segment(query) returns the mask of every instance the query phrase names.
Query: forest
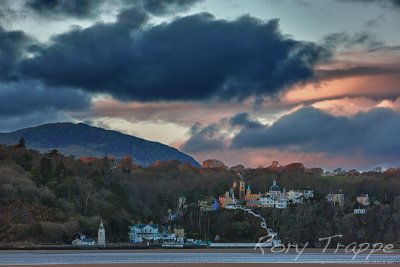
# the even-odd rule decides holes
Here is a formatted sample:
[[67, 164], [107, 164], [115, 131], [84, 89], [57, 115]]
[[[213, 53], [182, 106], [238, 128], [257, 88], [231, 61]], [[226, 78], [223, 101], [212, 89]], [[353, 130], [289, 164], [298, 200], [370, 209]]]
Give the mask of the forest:
[[[260, 221], [239, 210], [220, 210], [205, 212], [200, 209], [197, 201], [211, 196], [215, 198], [225, 193], [238, 177], [235, 168], [194, 167], [176, 161], [158, 162], [148, 167], [139, 167], [129, 156], [117, 161], [111, 157], [77, 159], [73, 156], [62, 155], [56, 149], [44, 154], [25, 147], [24, 141], [14, 145], [0, 145], [0, 243], [70, 244], [77, 231], [96, 238], [100, 221], [104, 222], [108, 242], [128, 242], [128, 228], [131, 224], [140, 222], [147, 223], [151, 222], [172, 227], [183, 227], [189, 237], [213, 240], [217, 234], [223, 241], [257, 242], [258, 238], [265, 235], [259, 225]], [[268, 166], [253, 169], [245, 168], [242, 173], [254, 191], [266, 192], [275, 178], [280, 186], [288, 190], [306, 187], [313, 189], [315, 193], [313, 199], [298, 205], [289, 205], [287, 209], [258, 208], [254, 210], [266, 218], [269, 227], [273, 228], [283, 242], [308, 243], [312, 246], [318, 246], [318, 238], [339, 234], [344, 235], [340, 243], [369, 242], [400, 243], [400, 169], [396, 168], [360, 173], [353, 175], [324, 176], [320, 168], [306, 168], [300, 163], [293, 163], [282, 167], [276, 162], [269, 164], [274, 159], [265, 159]], [[353, 214], [356, 195], [367, 192], [375, 204], [369, 206], [365, 215]], [[337, 193], [340, 189], [345, 195], [345, 205], [341, 207], [326, 203], [324, 195], [328, 193]], [[187, 204], [176, 220], [168, 221], [168, 212], [175, 211], [178, 205], [178, 198], [184, 196]]]

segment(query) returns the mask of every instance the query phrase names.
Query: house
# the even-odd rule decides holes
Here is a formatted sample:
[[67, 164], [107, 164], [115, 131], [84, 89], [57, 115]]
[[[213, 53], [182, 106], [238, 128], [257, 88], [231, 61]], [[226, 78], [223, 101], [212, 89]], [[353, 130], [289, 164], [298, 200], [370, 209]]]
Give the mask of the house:
[[314, 191], [309, 188], [302, 188], [298, 190], [291, 190], [286, 193], [286, 197], [287, 201], [292, 203], [293, 204], [300, 204], [304, 201], [302, 200], [309, 200], [313, 198], [314, 196]]
[[344, 207], [344, 194], [340, 192], [342, 191], [340, 190], [339, 189], [339, 193], [331, 193], [327, 194], [325, 198], [327, 203], [329, 204], [333, 204], [335, 206], [337, 205], [342, 207], [343, 205]]
[[235, 196], [236, 182], [234, 182], [232, 187], [222, 196], [220, 196], [218, 200], [219, 200], [220, 207], [225, 208], [230, 205], [235, 205], [239, 203], [239, 200], [235, 198]]
[[247, 186], [247, 187], [245, 199], [246, 202], [246, 206], [251, 207], [258, 207], [260, 202], [260, 200], [263, 195], [263, 194], [260, 193], [256, 194], [252, 193], [250, 185]]
[[200, 209], [200, 211], [206, 212], [210, 211], [214, 211], [218, 210], [219, 206], [219, 202], [214, 197], [210, 196], [202, 199], [198, 200], [198, 205]]
[[160, 228], [158, 224], [134, 224], [128, 228], [130, 229], [129, 233], [129, 242], [134, 243], [140, 243], [144, 241], [145, 240], [159, 240], [163, 234], [160, 232]]
[[314, 190], [313, 190], [309, 188], [305, 187], [306, 188], [301, 188], [298, 192], [302, 193], [303, 197], [303, 198], [308, 200], [314, 197]]
[[301, 204], [303, 200], [303, 193], [299, 191], [291, 190], [289, 191], [288, 191], [286, 195], [289, 202], [291, 202], [293, 204]]
[[75, 246], [93, 246], [95, 245], [95, 241], [92, 239], [88, 238], [84, 235], [80, 233], [76, 233], [76, 237], [75, 240], [72, 241], [72, 245]]
[[260, 197], [258, 206], [261, 207], [265, 207], [274, 208], [283, 209], [287, 207], [287, 199], [282, 196], [277, 197], [268, 193]]
[[175, 228], [174, 230], [174, 234], [176, 237], [176, 242], [179, 243], [184, 243], [185, 236], [185, 232], [183, 228]]
[[353, 213], [356, 214], [365, 214], [366, 213], [366, 209], [357, 208], [355, 209], [354, 209]]
[[368, 194], [360, 194], [360, 195], [356, 197], [356, 200], [360, 205], [365, 206], [369, 206], [370, 204], [370, 200]]

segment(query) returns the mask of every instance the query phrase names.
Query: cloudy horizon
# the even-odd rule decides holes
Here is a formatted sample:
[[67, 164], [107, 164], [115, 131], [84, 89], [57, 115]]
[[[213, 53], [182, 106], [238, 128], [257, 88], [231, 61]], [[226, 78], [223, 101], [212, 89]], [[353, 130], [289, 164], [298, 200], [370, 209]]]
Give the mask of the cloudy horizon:
[[400, 38], [397, 28], [400, 23], [400, 2], [396, 0], [328, 0], [321, 1], [229, 0], [161, 0], [114, 1], [98, 0], [22, 0], [16, 1], [4, 0], [0, 4], [0, 133], [47, 123], [64, 121], [79, 122], [114, 130], [171, 145], [191, 155], [199, 161], [211, 158], [220, 159], [228, 165], [242, 164], [250, 167], [267, 166], [275, 160], [283, 164], [302, 162], [308, 167], [369, 169], [379, 166], [386, 168], [400, 166]]

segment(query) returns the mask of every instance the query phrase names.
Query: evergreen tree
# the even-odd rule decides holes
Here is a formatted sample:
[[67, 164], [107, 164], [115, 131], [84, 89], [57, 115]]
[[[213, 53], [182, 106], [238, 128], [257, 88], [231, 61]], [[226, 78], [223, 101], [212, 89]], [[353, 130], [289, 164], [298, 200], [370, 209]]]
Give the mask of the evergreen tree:
[[26, 143], [24, 138], [22, 137], [21, 137], [17, 145], [17, 147], [22, 148], [26, 148]]

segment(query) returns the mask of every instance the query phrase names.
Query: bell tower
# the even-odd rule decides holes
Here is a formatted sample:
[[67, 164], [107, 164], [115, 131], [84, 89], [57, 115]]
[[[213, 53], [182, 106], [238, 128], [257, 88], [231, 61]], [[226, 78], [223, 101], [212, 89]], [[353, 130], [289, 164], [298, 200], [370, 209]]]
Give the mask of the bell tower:
[[238, 175], [240, 176], [239, 191], [239, 200], [241, 201], [245, 200], [246, 191], [245, 188], [245, 181], [243, 176], [242, 175]]

